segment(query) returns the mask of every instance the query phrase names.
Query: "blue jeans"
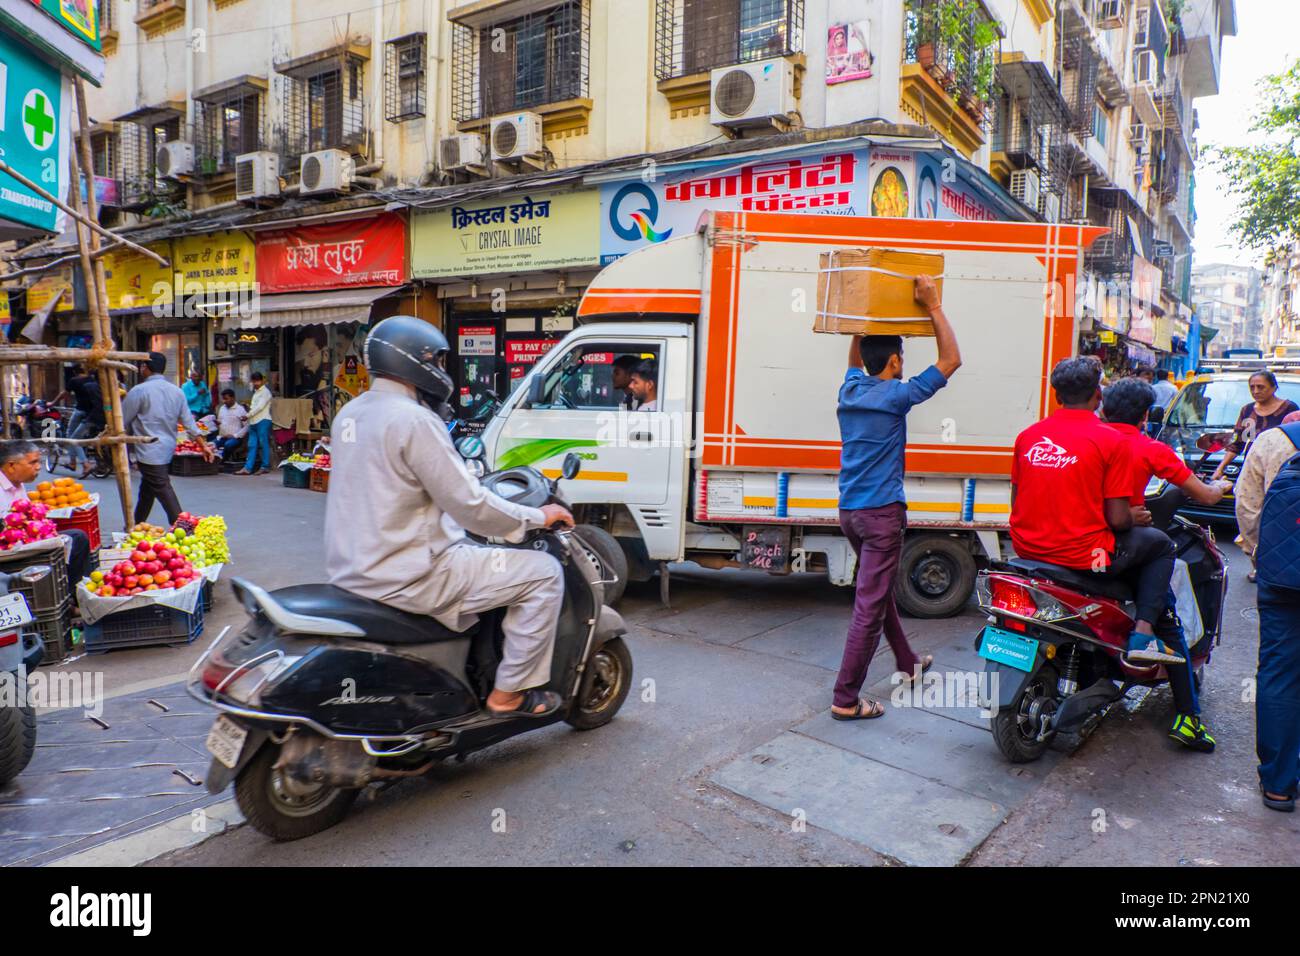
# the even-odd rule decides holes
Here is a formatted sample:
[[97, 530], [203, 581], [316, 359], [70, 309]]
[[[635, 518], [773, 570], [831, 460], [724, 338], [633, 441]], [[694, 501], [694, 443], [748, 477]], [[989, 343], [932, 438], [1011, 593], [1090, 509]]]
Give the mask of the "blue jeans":
[[1261, 581], [1257, 587], [1260, 642], [1256, 687], [1257, 750], [1260, 781], [1265, 790], [1278, 795], [1296, 796], [1300, 770], [1300, 592], [1268, 586]]
[[262, 454], [262, 468], [270, 469], [272, 422], [269, 418], [249, 426], [247, 435], [248, 443], [248, 456], [244, 469], [251, 472], [257, 469], [257, 461], [259, 450]]
[[224, 460], [232, 448], [238, 445], [242, 438], [231, 436], [224, 436], [218, 438], [216, 442], [221, 455]]

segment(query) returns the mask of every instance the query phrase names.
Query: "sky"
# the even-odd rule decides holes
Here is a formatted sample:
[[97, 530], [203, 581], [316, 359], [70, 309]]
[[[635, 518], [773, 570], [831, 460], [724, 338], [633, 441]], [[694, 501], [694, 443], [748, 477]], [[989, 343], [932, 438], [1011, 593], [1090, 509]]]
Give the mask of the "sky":
[[1264, 255], [1239, 246], [1229, 229], [1236, 206], [1236, 199], [1228, 193], [1226, 179], [1205, 161], [1205, 147], [1212, 144], [1232, 145], [1249, 142], [1251, 118], [1258, 100], [1256, 84], [1265, 75], [1283, 71], [1300, 53], [1300, 3], [1295, 0], [1236, 0], [1237, 35], [1224, 38], [1219, 95], [1195, 100], [1200, 122], [1198, 141], [1202, 152], [1196, 173], [1195, 263], [1204, 264], [1221, 262], [1259, 265]]

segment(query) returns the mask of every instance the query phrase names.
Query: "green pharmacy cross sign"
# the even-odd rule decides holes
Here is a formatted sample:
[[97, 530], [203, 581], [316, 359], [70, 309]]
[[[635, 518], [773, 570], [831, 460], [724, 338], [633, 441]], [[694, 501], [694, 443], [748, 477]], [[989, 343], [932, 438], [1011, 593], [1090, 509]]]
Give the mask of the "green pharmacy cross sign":
[[[69, 138], [66, 126], [66, 82], [58, 68], [46, 62], [20, 40], [0, 30], [0, 157], [18, 172], [51, 194], [60, 197], [66, 195], [68, 178]], [[53, 203], [28, 189], [11, 177], [0, 174], [0, 239], [30, 229], [57, 232], [59, 212]]]

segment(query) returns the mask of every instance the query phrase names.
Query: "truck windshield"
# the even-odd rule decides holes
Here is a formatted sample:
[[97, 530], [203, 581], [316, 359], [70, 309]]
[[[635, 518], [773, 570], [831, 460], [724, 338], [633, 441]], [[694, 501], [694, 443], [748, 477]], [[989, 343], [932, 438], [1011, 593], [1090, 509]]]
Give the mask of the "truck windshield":
[[[1191, 382], [1178, 395], [1167, 414], [1158, 438], [1186, 458], [1203, 454], [1196, 446], [1196, 440], [1206, 433], [1232, 431], [1242, 407], [1253, 401], [1247, 379]], [[1278, 389], [1279, 396], [1300, 403], [1300, 382], [1281, 380]]]

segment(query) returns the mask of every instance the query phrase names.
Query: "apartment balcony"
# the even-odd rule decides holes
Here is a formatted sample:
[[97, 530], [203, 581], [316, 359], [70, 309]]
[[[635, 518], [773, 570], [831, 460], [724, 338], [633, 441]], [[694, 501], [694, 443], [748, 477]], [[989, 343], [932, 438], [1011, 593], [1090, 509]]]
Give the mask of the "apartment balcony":
[[1237, 29], [1234, 0], [1187, 0], [1181, 12], [1182, 36], [1179, 53], [1183, 58], [1183, 79], [1188, 93], [1194, 98], [1215, 95], [1220, 91], [1221, 45], [1223, 36], [1235, 36]]
[[991, 143], [991, 172], [1004, 182], [1013, 171], [1034, 168], [1038, 170], [1041, 184], [1051, 192], [1061, 193], [1069, 176], [1055, 177], [1050, 147], [1066, 135], [1068, 107], [1045, 64], [1027, 59], [1018, 51], [1003, 55], [996, 72], [997, 99]]
[[1123, 65], [1117, 61], [1105, 31], [1098, 26], [1091, 8], [1096, 4], [1082, 0], [1062, 0], [1058, 5], [1057, 29], [1060, 46], [1066, 57], [1082, 43], [1097, 61], [1095, 82], [1089, 85], [1111, 106], [1126, 105], [1129, 101], [1125, 86]]

